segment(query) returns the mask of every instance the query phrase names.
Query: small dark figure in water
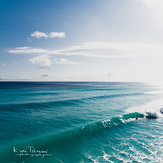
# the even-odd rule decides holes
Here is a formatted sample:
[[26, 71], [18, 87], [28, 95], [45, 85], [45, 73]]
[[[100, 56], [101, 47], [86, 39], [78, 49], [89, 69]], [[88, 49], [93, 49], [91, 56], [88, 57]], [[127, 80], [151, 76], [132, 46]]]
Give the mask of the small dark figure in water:
[[138, 113], [136, 116], [136, 120], [138, 120]]

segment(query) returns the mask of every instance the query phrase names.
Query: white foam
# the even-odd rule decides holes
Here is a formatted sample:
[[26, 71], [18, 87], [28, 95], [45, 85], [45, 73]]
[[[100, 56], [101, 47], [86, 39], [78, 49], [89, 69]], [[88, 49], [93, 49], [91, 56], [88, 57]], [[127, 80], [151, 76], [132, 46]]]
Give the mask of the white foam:
[[110, 119], [107, 120], [103, 120], [102, 123], [104, 127], [106, 127], [111, 124], [107, 122], [110, 122]]
[[150, 94], [148, 95], [153, 94], [159, 95], [157, 94], [163, 94], [163, 90], [159, 90], [157, 91], [146, 92], [143, 94]]
[[120, 119], [122, 123], [131, 122], [131, 121], [135, 121], [135, 118], [130, 118], [126, 120], [124, 119]]
[[94, 157], [88, 154], [84, 154], [86, 155], [84, 156], [95, 163], [97, 163], [97, 160], [92, 158]]
[[160, 109], [163, 108], [163, 100], [161, 99], [159, 100], [157, 100], [149, 102], [144, 105], [139, 106], [135, 107], [132, 107], [125, 110], [127, 113], [136, 112], [138, 112], [145, 115], [146, 116], [150, 116], [156, 118], [158, 118], [163, 117], [163, 114], [160, 113]]

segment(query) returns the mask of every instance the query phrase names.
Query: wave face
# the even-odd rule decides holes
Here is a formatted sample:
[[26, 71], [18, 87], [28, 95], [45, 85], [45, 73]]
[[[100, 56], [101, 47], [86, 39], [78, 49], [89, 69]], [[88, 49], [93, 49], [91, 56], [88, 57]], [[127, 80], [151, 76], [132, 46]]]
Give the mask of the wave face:
[[[122, 83], [74, 82], [0, 82], [0, 131], [2, 131], [0, 135], [0, 162], [62, 162], [151, 162], [159, 162], [163, 161], [162, 149], [163, 139], [163, 122], [162, 117], [155, 119], [146, 119], [146, 112], [152, 113], [157, 112], [163, 105], [162, 100], [157, 101], [163, 97], [161, 88], [138, 83]], [[138, 113], [138, 119], [136, 119]]]

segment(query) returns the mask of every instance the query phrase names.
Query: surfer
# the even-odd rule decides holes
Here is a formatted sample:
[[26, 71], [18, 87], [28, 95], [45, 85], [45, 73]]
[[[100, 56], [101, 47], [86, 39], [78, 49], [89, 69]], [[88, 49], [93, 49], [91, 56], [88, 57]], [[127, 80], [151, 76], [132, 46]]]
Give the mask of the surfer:
[[138, 120], [138, 113], [136, 116], [136, 120]]

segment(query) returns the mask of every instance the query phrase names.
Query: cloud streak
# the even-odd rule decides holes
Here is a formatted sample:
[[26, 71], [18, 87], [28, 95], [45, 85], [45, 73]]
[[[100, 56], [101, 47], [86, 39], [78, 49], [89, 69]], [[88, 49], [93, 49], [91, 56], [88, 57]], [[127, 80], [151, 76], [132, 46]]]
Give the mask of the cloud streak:
[[48, 38], [65, 38], [65, 32], [55, 32], [45, 33], [37, 31], [35, 31], [30, 35], [33, 37], [38, 39], [43, 38], [47, 39]]
[[161, 45], [153, 44], [133, 43], [119, 43], [101, 42], [87, 42], [83, 44], [78, 46], [70, 46], [66, 48], [54, 50], [45, 49], [28, 47], [20, 47], [13, 49], [12, 49], [7, 52], [14, 54], [26, 54], [45, 55], [56, 55], [75, 56], [95, 57], [97, 58], [127, 58], [146, 57], [155, 57], [157, 54], [157, 57], [162, 57], [163, 49]]
[[77, 62], [73, 62], [65, 58], [56, 58], [56, 59], [52, 61], [56, 64], [75, 64]]

